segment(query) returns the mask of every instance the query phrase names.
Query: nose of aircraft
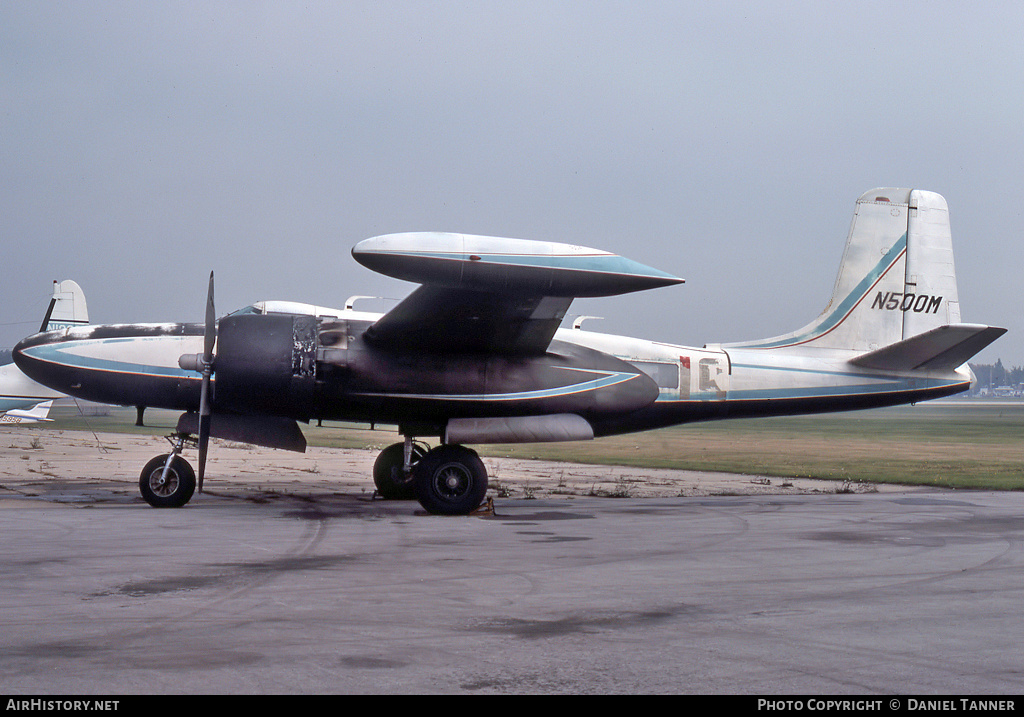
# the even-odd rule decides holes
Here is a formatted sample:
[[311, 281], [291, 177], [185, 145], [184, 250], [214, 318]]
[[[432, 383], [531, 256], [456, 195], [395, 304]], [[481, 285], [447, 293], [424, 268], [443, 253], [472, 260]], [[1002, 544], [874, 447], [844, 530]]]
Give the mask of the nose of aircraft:
[[177, 362], [182, 354], [202, 350], [202, 325], [180, 324], [95, 325], [33, 335], [18, 343], [13, 352], [15, 363], [31, 379], [54, 390], [85, 400], [118, 405], [145, 405], [154, 407], [185, 408], [191, 405], [191, 383], [198, 383], [199, 375], [181, 369]]
[[70, 384], [67, 377], [61, 376], [60, 363], [55, 360], [55, 347], [67, 333], [65, 329], [32, 335], [17, 343], [13, 350], [13, 360], [20, 370], [27, 376], [38, 383], [64, 393], [69, 393]]

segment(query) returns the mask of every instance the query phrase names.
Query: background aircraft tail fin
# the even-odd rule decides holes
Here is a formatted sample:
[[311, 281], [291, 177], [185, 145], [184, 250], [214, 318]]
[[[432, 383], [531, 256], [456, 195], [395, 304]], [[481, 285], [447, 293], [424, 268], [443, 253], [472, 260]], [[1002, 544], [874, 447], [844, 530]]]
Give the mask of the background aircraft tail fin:
[[33, 423], [45, 421], [48, 422], [54, 420], [47, 417], [53, 402], [51, 399], [40, 403], [29, 409], [13, 409], [0, 416], [0, 423]]
[[[883, 363], [902, 366], [916, 360], [946, 364], [962, 357], [961, 364], [1003, 332], [1000, 328], [985, 332], [986, 327], [965, 328], [960, 322], [960, 310], [955, 273], [948, 209], [945, 199], [936, 193], [920, 190], [881, 188], [865, 192], [858, 200], [832, 298], [820, 316], [797, 332], [770, 339], [730, 345], [747, 348], [777, 348], [801, 346], [860, 351], [875, 358], [863, 357], [863, 365]], [[957, 330], [948, 332], [906, 343], [911, 339], [944, 327]], [[961, 347], [953, 351], [950, 341]], [[887, 354], [879, 351], [891, 346]]]
[[72, 280], [65, 280], [60, 282], [53, 281], [53, 296], [51, 300], [49, 309], [41, 327], [41, 331], [48, 331], [65, 328], [84, 325], [89, 323], [88, 313], [84, 293], [78, 284]]

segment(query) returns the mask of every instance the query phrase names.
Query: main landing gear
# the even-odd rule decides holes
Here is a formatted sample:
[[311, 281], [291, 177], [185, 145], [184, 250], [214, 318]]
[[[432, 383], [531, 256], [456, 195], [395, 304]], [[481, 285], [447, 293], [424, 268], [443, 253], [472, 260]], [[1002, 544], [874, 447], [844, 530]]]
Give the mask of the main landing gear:
[[462, 445], [448, 444], [428, 450], [407, 436], [405, 442], [393, 444], [380, 453], [374, 467], [374, 480], [379, 496], [388, 499], [417, 499], [428, 512], [443, 515], [465, 515], [479, 507], [484, 499], [488, 484], [486, 468], [476, 452]]
[[[431, 450], [407, 436], [404, 442], [391, 445], [380, 453], [374, 465], [373, 476], [378, 495], [386, 499], [416, 499], [430, 513], [442, 515], [466, 515], [479, 507], [484, 500], [488, 485], [487, 470], [476, 452], [464, 446], [453, 444], [441, 445]], [[178, 433], [168, 437], [173, 449], [170, 453], [157, 456], [148, 462], [140, 475], [139, 486], [142, 496], [150, 506], [159, 508], [180, 507], [188, 503], [197, 488], [196, 475], [192, 467], [180, 454], [185, 446], [198, 446], [198, 440], [189, 434]]]

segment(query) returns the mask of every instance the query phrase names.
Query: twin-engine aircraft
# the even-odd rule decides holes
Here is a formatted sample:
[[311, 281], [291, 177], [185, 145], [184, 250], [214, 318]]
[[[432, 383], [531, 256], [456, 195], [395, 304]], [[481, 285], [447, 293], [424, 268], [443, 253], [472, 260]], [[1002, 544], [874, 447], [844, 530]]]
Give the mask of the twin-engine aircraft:
[[[0, 424], [19, 424], [49, 421], [48, 414], [54, 399], [64, 396], [60, 393], [29, 379], [13, 362], [0, 365]], [[39, 330], [43, 332], [88, 325], [88, 314], [84, 294], [76, 281], [67, 280], [59, 282], [54, 281], [52, 298]]]
[[[197, 445], [200, 492], [210, 436], [303, 452], [306, 443], [297, 421], [332, 420], [395, 424], [405, 439], [380, 453], [373, 471], [378, 492], [386, 498], [416, 497], [429, 513], [466, 515], [482, 504], [488, 484], [485, 466], [468, 444], [582, 440], [703, 420], [848, 410], [915, 402], [965, 392], [973, 379], [965, 362], [1006, 330], [961, 322], [946, 201], [935, 192], [883, 187], [860, 196], [832, 298], [820, 317], [793, 333], [762, 340], [695, 348], [558, 327], [574, 297], [608, 296], [678, 284], [682, 279], [606, 252], [566, 244], [441, 233], [394, 234], [363, 240], [351, 252], [367, 268], [422, 285], [385, 315], [278, 302], [260, 302], [216, 320], [211, 276], [205, 324], [106, 325], [43, 333], [24, 339], [14, 351], [23, 372], [58, 391], [97, 402], [184, 410], [168, 454], [155, 457], [139, 476], [142, 495], [153, 506], [182, 506], [190, 500], [198, 481], [181, 454], [185, 445]], [[439, 440], [431, 450], [416, 440], [424, 436]]]

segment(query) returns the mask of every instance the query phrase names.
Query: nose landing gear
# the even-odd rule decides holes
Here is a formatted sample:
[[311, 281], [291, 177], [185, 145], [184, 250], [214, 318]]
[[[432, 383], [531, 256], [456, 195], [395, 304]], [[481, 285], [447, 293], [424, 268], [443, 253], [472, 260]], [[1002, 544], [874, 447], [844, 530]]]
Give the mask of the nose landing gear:
[[190, 436], [181, 433], [170, 438], [173, 447], [171, 453], [158, 456], [149, 461], [141, 472], [139, 486], [142, 496], [150, 506], [159, 508], [184, 506], [192, 497], [196, 488], [196, 475], [190, 464], [179, 455], [185, 443], [190, 441]]

